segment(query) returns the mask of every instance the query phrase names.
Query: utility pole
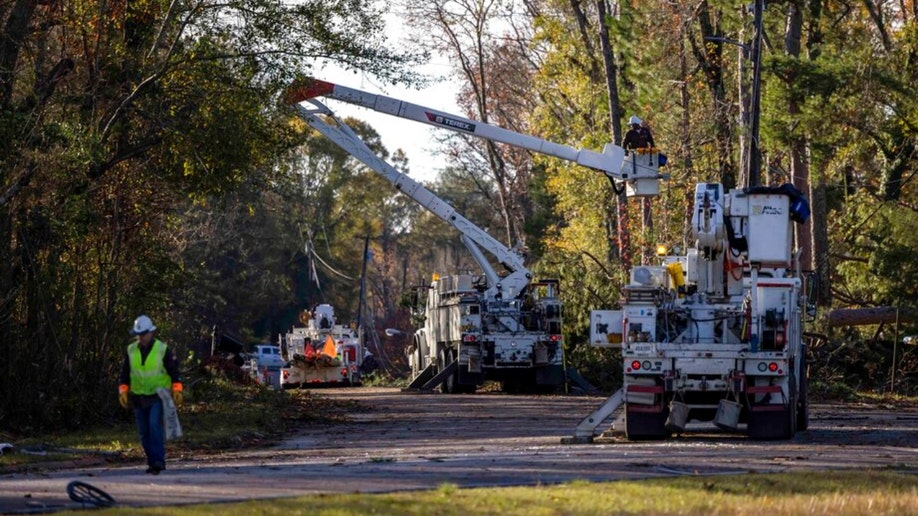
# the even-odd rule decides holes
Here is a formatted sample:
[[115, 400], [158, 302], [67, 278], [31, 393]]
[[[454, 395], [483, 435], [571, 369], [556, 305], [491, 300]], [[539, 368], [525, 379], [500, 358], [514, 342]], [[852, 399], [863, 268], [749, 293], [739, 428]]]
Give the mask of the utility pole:
[[750, 108], [748, 158], [747, 162], [749, 168], [746, 174], [747, 182], [746, 187], [760, 186], [761, 180], [761, 155], [759, 145], [760, 106], [760, 88], [762, 41], [763, 35], [763, 20], [764, 0], [754, 0], [753, 13], [754, 34], [752, 45], [753, 74], [752, 81], [751, 104]]
[[366, 270], [369, 254], [368, 246], [370, 235], [366, 235], [364, 239], [364, 244], [362, 266], [360, 281], [360, 286], [359, 301], [357, 319], [357, 325], [358, 329], [362, 328], [363, 318], [363, 314], [365, 310], [366, 282]]
[[[360, 352], [364, 353], [367, 347], [367, 338], [366, 331], [364, 327], [364, 320], [363, 316], [366, 309], [366, 270], [369, 259], [369, 251], [368, 247], [370, 236], [366, 235], [364, 238], [364, 245], [362, 261], [362, 266], [360, 278], [360, 288], [357, 319], [356, 323], [357, 325], [358, 339], [362, 348]], [[375, 334], [372, 338], [376, 341]]]
[[[739, 93], [742, 115], [741, 139], [741, 168], [743, 168], [745, 182], [743, 186], [747, 188], [760, 186], [761, 180], [761, 155], [759, 147], [760, 101], [761, 56], [763, 33], [763, 22], [764, 0], [754, 0], [753, 9], [753, 39], [750, 45], [723, 37], [705, 37], [709, 41], [717, 41], [735, 45], [739, 47]], [[750, 91], [748, 102], [743, 89], [744, 82], [743, 65], [743, 60], [748, 57], [752, 62], [752, 75]], [[749, 143], [743, 144], [747, 139]]]

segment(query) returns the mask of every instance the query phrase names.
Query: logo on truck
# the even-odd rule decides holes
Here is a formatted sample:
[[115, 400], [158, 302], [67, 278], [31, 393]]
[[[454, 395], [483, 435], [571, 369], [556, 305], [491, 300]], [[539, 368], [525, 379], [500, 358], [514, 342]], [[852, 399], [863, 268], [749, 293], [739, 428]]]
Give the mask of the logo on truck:
[[430, 122], [445, 126], [470, 132], [475, 132], [475, 124], [460, 120], [453, 119], [445, 116], [428, 112], [424, 112]]
[[781, 207], [768, 205], [752, 205], [752, 215], [784, 215], [784, 211]]

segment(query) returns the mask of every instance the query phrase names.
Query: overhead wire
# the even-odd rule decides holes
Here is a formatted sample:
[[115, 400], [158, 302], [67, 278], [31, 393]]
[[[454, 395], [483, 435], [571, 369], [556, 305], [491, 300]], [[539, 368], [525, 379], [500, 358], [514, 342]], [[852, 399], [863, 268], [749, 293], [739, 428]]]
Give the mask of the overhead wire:
[[315, 250], [314, 246], [312, 246], [311, 241], [307, 248], [311, 256], [326, 269], [333, 274], [344, 279], [351, 281], [357, 281], [357, 278], [352, 277], [336, 269], [323, 260]]
[[390, 359], [375, 330], [376, 325], [375, 324], [375, 317], [371, 310], [368, 310], [368, 317], [370, 321], [370, 328], [375, 329], [369, 333], [372, 335], [373, 343], [379, 357], [381, 358], [380, 363], [387, 375], [393, 378], [404, 376], [405, 372], [395, 366], [395, 363]]
[[[395, 366], [395, 362], [389, 357], [376, 331], [375, 316], [370, 309], [368, 315], [369, 323], [365, 334], [369, 335], [381, 366], [387, 375], [394, 378], [402, 376], [406, 373]], [[321, 293], [321, 289], [313, 260], [317, 262], [324, 268], [331, 273], [350, 282], [359, 280], [336, 269], [326, 262], [316, 251], [311, 238], [306, 244], [306, 250], [307, 258], [310, 259], [310, 273]]]

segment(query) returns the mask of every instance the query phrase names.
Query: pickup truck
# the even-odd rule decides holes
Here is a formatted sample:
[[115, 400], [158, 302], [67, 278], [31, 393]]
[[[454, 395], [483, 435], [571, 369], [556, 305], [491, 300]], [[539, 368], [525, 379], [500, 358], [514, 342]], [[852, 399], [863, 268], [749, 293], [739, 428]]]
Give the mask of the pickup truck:
[[246, 358], [256, 360], [258, 367], [278, 368], [283, 367], [285, 363], [281, 356], [281, 354], [279, 346], [266, 344], [261, 344], [254, 346], [254, 352], [248, 354]]

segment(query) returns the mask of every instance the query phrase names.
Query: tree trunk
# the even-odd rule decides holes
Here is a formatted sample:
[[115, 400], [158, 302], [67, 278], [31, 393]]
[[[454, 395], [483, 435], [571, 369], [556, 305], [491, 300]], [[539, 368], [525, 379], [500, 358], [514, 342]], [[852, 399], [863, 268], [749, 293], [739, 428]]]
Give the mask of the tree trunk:
[[[806, 156], [807, 142], [803, 134], [795, 135], [792, 127], [790, 136], [791, 163], [790, 172], [793, 185], [803, 193], [810, 192], [809, 168]], [[801, 39], [803, 24], [803, 16], [801, 7], [793, 2], [788, 5], [788, 12], [785, 36], [785, 52], [792, 58], [799, 60], [801, 52]], [[802, 225], [796, 225], [796, 246], [801, 250], [800, 261], [800, 266], [803, 271], [813, 271], [812, 234], [813, 218], [811, 217]], [[801, 109], [796, 95], [792, 92], [789, 96], [787, 109], [791, 119], [794, 120], [801, 115]], [[794, 92], [793, 85], [796, 79], [796, 74], [792, 72], [786, 77], [788, 91]]]
[[[622, 111], [618, 94], [616, 65], [609, 35], [609, 29], [607, 21], [607, 8], [605, 0], [598, 0], [597, 5], [599, 20], [599, 34], [603, 59], [609, 106], [612, 136], [615, 143], [620, 145], [622, 137], [621, 122]], [[632, 263], [629, 220], [626, 195], [623, 187], [622, 192], [616, 196], [617, 208], [618, 244], [620, 261], [622, 270], [627, 277]]]
[[813, 301], [819, 306], [829, 306], [831, 302], [831, 293], [829, 251], [829, 240], [827, 226], [828, 211], [826, 206], [827, 202], [827, 188], [825, 178], [824, 163], [818, 163], [816, 176], [811, 183], [809, 194], [811, 205], [811, 219], [814, 223], [812, 227], [812, 244], [813, 256], [818, 257], [814, 262], [817, 285]]
[[9, 107], [12, 101], [13, 88], [15, 81], [16, 68], [18, 63], [20, 50], [29, 31], [33, 15], [38, 4], [37, 0], [17, 0], [11, 9], [0, 35], [0, 106]]
[[724, 37], [719, 24], [715, 21], [717, 17], [712, 15], [710, 6], [707, 1], [703, 0], [697, 9], [702, 41], [692, 41], [693, 51], [704, 75], [713, 100], [712, 112], [719, 167], [719, 180], [727, 191], [735, 187], [737, 178], [736, 169], [733, 153], [733, 114], [732, 103], [727, 97], [724, 81], [723, 58], [723, 44], [716, 39]]
[[[686, 24], [681, 23], [682, 33], [680, 40], [679, 64], [680, 68], [680, 96], [681, 118], [683, 165], [687, 175], [689, 185], [697, 180], [693, 170], [693, 143], [691, 139], [691, 96], [689, 90], [689, 72], [687, 50], [685, 46], [687, 42]], [[681, 204], [683, 208], [682, 225], [682, 249], [687, 249], [694, 243], [691, 238], [692, 232], [691, 223], [694, 206], [694, 190], [688, 186], [684, 188], [683, 198]]]
[[[817, 286], [814, 292], [814, 301], [817, 306], [823, 307], [831, 305], [831, 282], [829, 256], [829, 241], [827, 225], [828, 221], [826, 167], [825, 159], [815, 163], [811, 162], [808, 169], [809, 177], [809, 190], [802, 190], [809, 195], [811, 206], [811, 262], [816, 274]], [[807, 32], [807, 56], [810, 61], [816, 60], [821, 54], [820, 42], [823, 38], [821, 31], [821, 22], [822, 4], [820, 0], [807, 0], [808, 23], [806, 24]]]
[[656, 246], [654, 230], [652, 204], [650, 197], [645, 197], [641, 199], [642, 225], [641, 257], [643, 265], [650, 265], [656, 255], [655, 250]]
[[837, 309], [829, 311], [827, 323], [831, 327], [868, 325], [874, 324], [902, 322], [912, 322], [918, 320], [918, 311], [913, 309], [892, 307], [878, 307], [854, 309]]

